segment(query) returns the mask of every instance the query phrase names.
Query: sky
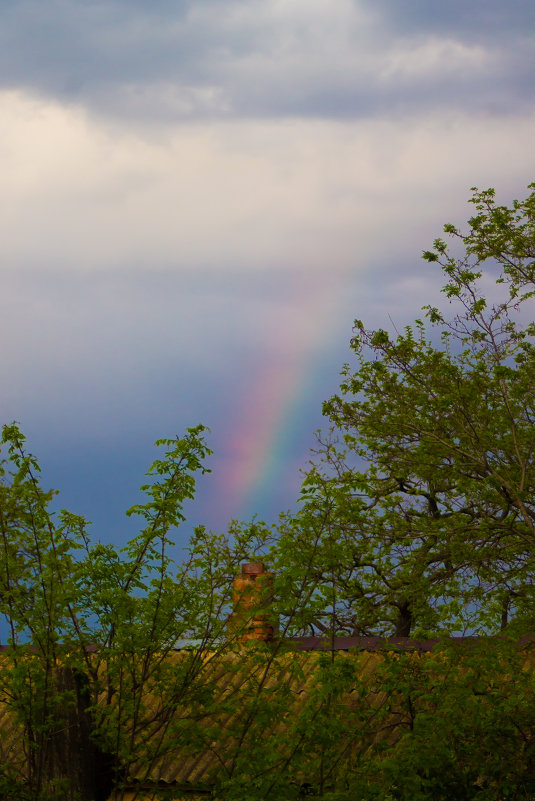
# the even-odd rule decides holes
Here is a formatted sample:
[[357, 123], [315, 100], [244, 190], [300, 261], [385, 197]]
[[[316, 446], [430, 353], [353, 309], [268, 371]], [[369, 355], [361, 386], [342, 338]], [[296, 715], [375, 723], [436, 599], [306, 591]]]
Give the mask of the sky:
[[91, 519], [93, 538], [120, 544], [136, 534], [136, 521], [124, 516], [155, 457], [154, 440], [179, 435], [200, 422], [210, 427], [211, 473], [199, 480], [197, 499], [185, 508], [189, 521], [175, 537], [180, 546], [197, 523], [223, 532], [231, 518], [275, 520], [279, 511], [294, 508], [316, 430], [322, 426], [321, 403], [338, 389], [341, 366], [352, 357], [348, 346], [355, 317], [372, 327], [402, 327], [418, 316], [423, 303], [436, 302], [442, 276], [420, 258], [447, 221], [462, 224], [470, 214], [470, 187], [495, 187], [501, 203], [523, 196], [535, 175], [535, 5], [532, 0], [239, 0], [0, 0], [0, 339], [0, 422], [20, 421], [31, 451], [41, 460], [43, 484], [60, 489], [59, 505]]

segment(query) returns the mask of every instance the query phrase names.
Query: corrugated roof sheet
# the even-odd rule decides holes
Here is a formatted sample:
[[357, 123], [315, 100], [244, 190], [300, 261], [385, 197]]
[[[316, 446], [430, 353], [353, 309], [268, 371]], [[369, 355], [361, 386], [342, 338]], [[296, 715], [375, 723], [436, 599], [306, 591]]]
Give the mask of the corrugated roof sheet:
[[[220, 672], [217, 678], [217, 693], [213, 703], [215, 707], [224, 706], [225, 698], [240, 690], [246, 694], [250, 692], [269, 693], [284, 686], [286, 691], [286, 717], [273, 719], [263, 730], [263, 736], [266, 742], [287, 727], [288, 717], [297, 717], [313, 691], [320, 657], [326, 658], [325, 649], [319, 649], [314, 642], [307, 641], [296, 644], [299, 652], [287, 653], [276, 660], [264, 676], [262, 665], [241, 655], [239, 659], [239, 672], [227, 662], [227, 669]], [[247, 721], [243, 720], [244, 710], [238, 705], [231, 713], [220, 717], [219, 722], [223, 734], [222, 738], [207, 744], [200, 753], [192, 754], [176, 743], [176, 750], [169, 752], [151, 766], [150, 774], [141, 766], [132, 766], [129, 777], [140, 782], [163, 780], [168, 783], [199, 785], [212, 781], [215, 775], [228, 768], [233, 749], [237, 747], [236, 737], [239, 730], [246, 731]], [[344, 704], [349, 708], [361, 702], [361, 683], [367, 677], [373, 677], [378, 665], [382, 660], [381, 649], [369, 650], [362, 649], [353, 655], [343, 648], [333, 652], [334, 659], [350, 659], [358, 664], [357, 672], [360, 682], [346, 688]], [[368, 694], [366, 703], [379, 708], [385, 701], [387, 695], [383, 692]], [[213, 719], [198, 720], [199, 728], [213, 726]], [[371, 731], [369, 743], [376, 739]], [[183, 709], [177, 714], [185, 714]], [[178, 653], [175, 658], [181, 659]]]
[[[278, 653], [267, 645], [263, 651], [254, 645], [237, 652], [215, 658], [206, 653], [203, 668], [207, 686], [212, 687], [212, 695], [205, 709], [191, 709], [178, 705], [168, 723], [165, 752], [149, 763], [134, 763], [129, 768], [128, 779], [143, 786], [160, 782], [188, 788], [194, 793], [210, 785], [216, 775], [231, 769], [233, 755], [240, 746], [240, 731], [246, 739], [247, 717], [256, 700], [275, 698], [275, 689], [281, 693], [280, 703], [276, 704], [277, 716], [262, 722], [262, 735], [266, 741], [285, 730], [298, 715], [313, 694], [319, 665], [327, 659], [331, 650], [333, 660], [350, 659], [354, 667], [355, 682], [344, 686], [344, 706], [348, 711], [364, 703], [369, 709], [381, 709], [388, 697], [373, 680], [386, 651], [413, 651], [417, 660], [419, 655], [430, 651], [441, 641], [437, 640], [416, 641], [405, 638], [337, 638], [333, 641], [316, 637], [294, 639], [291, 651]], [[0, 699], [0, 761], [24, 777], [26, 761], [20, 729], [9, 706], [8, 699]], [[183, 746], [180, 726], [182, 722], [195, 727], [199, 737], [195, 746]], [[158, 721], [159, 698], [147, 695], [145, 700], [147, 717]], [[169, 657], [178, 667], [192, 652], [174, 651]], [[393, 725], [389, 727], [388, 739], [396, 736], [396, 729], [403, 720], [393, 711]], [[370, 729], [367, 741], [349, 746], [365, 750], [374, 740], [377, 734]], [[162, 735], [160, 722], [148, 731], [147, 742]], [[478, 638], [460, 638], [449, 641], [467, 644], [476, 642]], [[219, 729], [222, 737], [211, 737], [214, 725]], [[534, 638], [529, 636], [520, 643], [524, 646], [531, 644]], [[362, 688], [368, 682], [369, 692], [363, 697]]]
[[[130, 765], [129, 778], [134, 782], [148, 783], [161, 782], [199, 788], [212, 780], [215, 775], [225, 768], [235, 732], [242, 724], [243, 707], [238, 703], [231, 708], [234, 699], [244, 692], [251, 698], [256, 693], [269, 693], [275, 689], [285, 688], [288, 714], [297, 715], [307, 697], [315, 677], [318, 657], [316, 653], [288, 653], [272, 661], [268, 670], [253, 649], [245, 649], [251, 653], [237, 654], [206, 664], [207, 681], [216, 687], [212, 709], [231, 707], [230, 712], [216, 717], [194, 710], [176, 708], [176, 718], [190, 718], [201, 731], [217, 724], [223, 734], [221, 740], [215, 738], [195, 753], [195, 748], [181, 748], [179, 736], [174, 744], [172, 736], [168, 738], [164, 754], [150, 764], [149, 768], [143, 763]], [[0, 704], [0, 760], [23, 778], [26, 772], [26, 756], [24, 752], [22, 733], [7, 699], [1, 699]], [[363, 651], [358, 657], [360, 675], [373, 672], [380, 657], [377, 653]], [[146, 716], [158, 718], [158, 697], [146, 697]], [[277, 718], [263, 732], [267, 740], [282, 729], [285, 721]], [[189, 652], [175, 651], [169, 658], [179, 663]], [[299, 643], [297, 648], [314, 652], [313, 643]], [[347, 658], [347, 651], [341, 650], [336, 653]], [[157, 729], [153, 736], [159, 737]]]

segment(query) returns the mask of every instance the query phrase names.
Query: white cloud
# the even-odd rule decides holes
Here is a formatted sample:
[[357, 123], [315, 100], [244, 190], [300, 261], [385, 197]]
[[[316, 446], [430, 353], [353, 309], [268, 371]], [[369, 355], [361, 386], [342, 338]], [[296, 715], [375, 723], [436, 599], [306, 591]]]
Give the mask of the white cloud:
[[44, 101], [18, 93], [4, 93], [0, 99], [0, 166], [2, 170], [3, 214], [0, 221], [4, 265], [14, 267], [88, 269], [186, 267], [221, 268], [316, 267], [359, 269], [384, 256], [406, 248], [433, 225], [435, 231], [466, 198], [471, 184], [496, 185], [497, 190], [520, 193], [530, 179], [535, 116], [497, 119], [441, 112], [426, 117], [339, 122], [297, 120], [224, 122], [131, 130], [128, 126], [112, 125], [77, 108]]
[[478, 45], [465, 43], [451, 39], [445, 39], [432, 36], [420, 40], [411, 38], [398, 43], [382, 57], [378, 72], [379, 80], [391, 83], [411, 83], [422, 81], [429, 82], [438, 77], [449, 79], [463, 73], [469, 73], [472, 79], [476, 73], [485, 74], [490, 78], [490, 73], [498, 72], [501, 65], [500, 54]]

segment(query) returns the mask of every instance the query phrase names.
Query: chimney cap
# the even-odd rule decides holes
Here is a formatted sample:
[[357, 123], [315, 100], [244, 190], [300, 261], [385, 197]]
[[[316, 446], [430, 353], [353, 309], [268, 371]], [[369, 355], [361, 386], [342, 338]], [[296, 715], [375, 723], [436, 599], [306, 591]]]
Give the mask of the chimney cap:
[[264, 564], [261, 562], [250, 562], [242, 564], [241, 569], [242, 575], [259, 575], [265, 573]]

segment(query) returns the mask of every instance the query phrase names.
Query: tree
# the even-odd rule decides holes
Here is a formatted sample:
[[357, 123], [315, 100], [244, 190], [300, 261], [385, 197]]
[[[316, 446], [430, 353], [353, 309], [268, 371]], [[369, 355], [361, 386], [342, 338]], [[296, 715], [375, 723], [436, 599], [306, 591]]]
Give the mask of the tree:
[[[20, 734], [19, 761], [2, 753], [0, 779], [2, 797], [15, 799], [105, 801], [113, 787], [119, 794], [134, 766], [137, 777], [149, 776], [156, 761], [178, 749], [198, 746], [198, 723], [208, 712], [217, 679], [210, 660], [221, 660], [233, 639], [225, 636], [233, 579], [242, 560], [255, 550], [258, 528], [234, 528], [232, 540], [197, 528], [189, 546], [189, 559], [177, 566], [169, 556], [170, 532], [184, 520], [183, 503], [195, 493], [195, 474], [206, 470], [202, 462], [209, 453], [202, 425], [188, 430], [186, 437], [156, 442], [165, 452], [149, 469], [149, 482], [142, 487], [149, 499], [126, 512], [143, 520], [141, 532], [120, 551], [108, 544], [90, 542], [86, 520], [64, 510], [56, 517], [49, 507], [55, 494], [40, 487], [38, 461], [26, 451], [25, 438], [16, 424], [4, 426], [1, 440], [6, 452], [0, 464], [0, 610], [10, 631], [7, 648], [0, 657], [2, 708]], [[177, 640], [195, 637], [198, 647], [172, 659]]]
[[532, 299], [535, 293], [535, 186], [527, 198], [508, 207], [496, 204], [494, 190], [473, 191], [474, 210], [465, 233], [449, 223], [444, 229], [453, 243], [438, 239], [422, 256], [433, 267], [440, 266], [446, 278], [442, 292], [449, 303], [424, 307], [426, 317], [394, 336], [383, 330], [370, 330], [357, 319], [351, 346], [357, 365], [345, 365], [340, 392], [324, 404], [324, 413], [332, 423], [331, 435], [320, 436], [316, 459], [306, 475], [302, 491], [302, 508], [295, 520], [285, 523], [286, 553], [309, 553], [315, 576], [315, 607], [302, 621], [314, 629], [339, 633], [420, 636], [440, 632], [493, 632], [507, 628], [532, 628], [535, 621], [535, 356]]

